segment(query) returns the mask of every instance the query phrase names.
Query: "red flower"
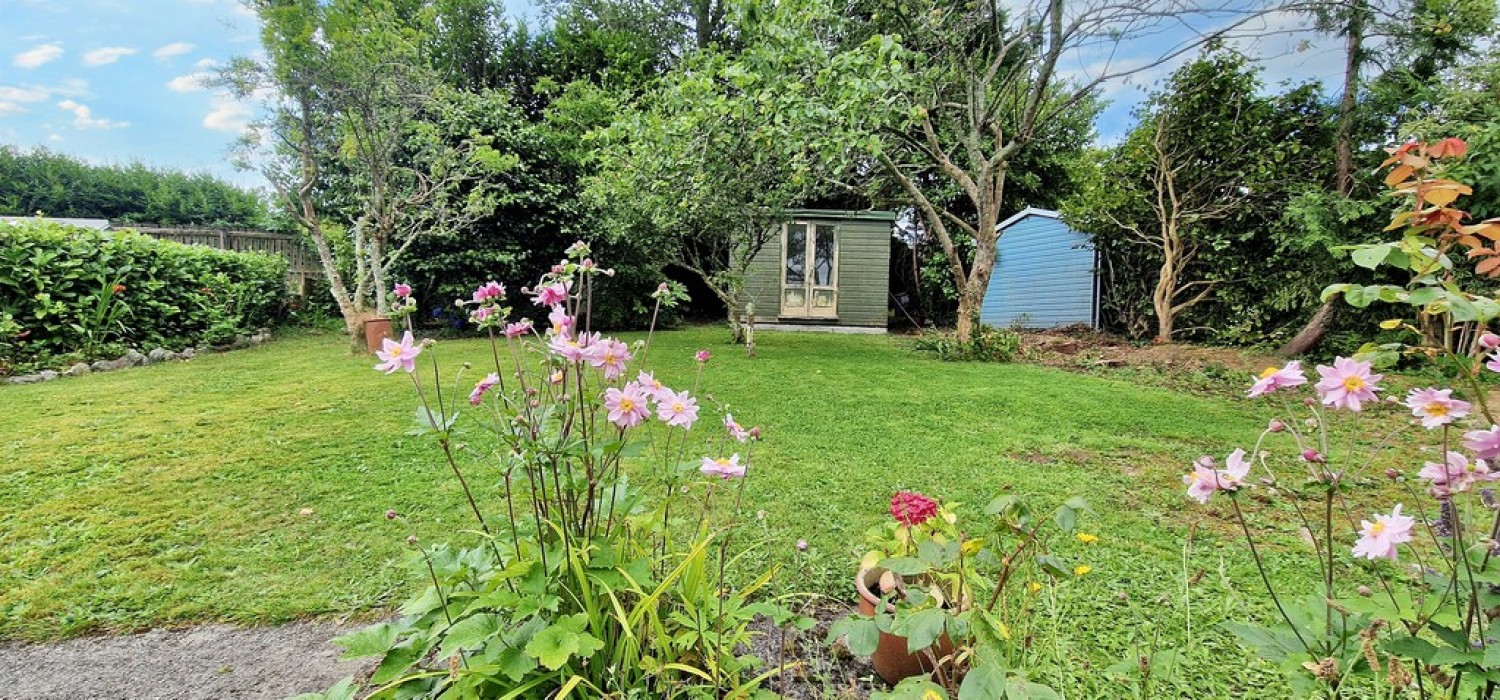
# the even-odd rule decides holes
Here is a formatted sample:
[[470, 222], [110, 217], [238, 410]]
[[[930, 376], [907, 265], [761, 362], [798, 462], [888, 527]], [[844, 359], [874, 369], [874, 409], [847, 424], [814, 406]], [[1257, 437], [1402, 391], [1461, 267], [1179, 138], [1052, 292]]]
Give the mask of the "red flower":
[[939, 505], [936, 501], [921, 494], [909, 491], [899, 491], [891, 498], [890, 512], [893, 518], [904, 525], [910, 526], [921, 525], [937, 514]]
[[124, 284], [115, 284], [112, 288], [112, 294], [120, 294], [127, 290]]

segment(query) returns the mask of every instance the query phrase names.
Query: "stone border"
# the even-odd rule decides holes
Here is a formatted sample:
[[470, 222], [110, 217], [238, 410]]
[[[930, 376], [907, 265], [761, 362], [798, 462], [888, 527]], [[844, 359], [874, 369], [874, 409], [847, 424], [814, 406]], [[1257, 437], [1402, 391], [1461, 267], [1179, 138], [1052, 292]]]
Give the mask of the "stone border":
[[232, 343], [219, 346], [188, 347], [180, 352], [175, 352], [159, 346], [145, 354], [133, 349], [113, 360], [100, 360], [92, 363], [80, 362], [60, 371], [44, 370], [34, 374], [13, 376], [6, 381], [10, 384], [30, 384], [44, 382], [66, 377], [77, 377], [99, 372], [107, 372], [180, 360], [189, 360], [200, 354], [211, 352], [222, 352], [258, 346], [272, 337], [270, 329], [263, 329], [251, 336], [238, 335]]

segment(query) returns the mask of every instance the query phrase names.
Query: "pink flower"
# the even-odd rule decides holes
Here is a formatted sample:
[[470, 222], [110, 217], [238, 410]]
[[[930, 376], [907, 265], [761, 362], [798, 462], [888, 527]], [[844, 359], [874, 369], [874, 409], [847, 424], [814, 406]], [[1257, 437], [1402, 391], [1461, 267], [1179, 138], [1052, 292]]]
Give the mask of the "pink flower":
[[1349, 358], [1336, 358], [1333, 367], [1320, 365], [1316, 368], [1322, 379], [1315, 386], [1324, 405], [1356, 411], [1361, 410], [1361, 402], [1377, 400], [1375, 391], [1381, 389], [1375, 384], [1382, 379], [1383, 375], [1370, 373], [1371, 364], [1367, 362], [1359, 362]]
[[1500, 349], [1488, 355], [1488, 360], [1485, 364], [1485, 367], [1490, 370], [1496, 372], [1500, 372]]
[[1500, 349], [1500, 336], [1490, 332], [1485, 332], [1479, 337], [1478, 342], [1479, 346], [1491, 351]]
[[623, 375], [626, 363], [631, 359], [628, 345], [614, 338], [608, 338], [593, 344], [589, 347], [586, 356], [592, 366], [603, 369], [603, 373], [605, 381], [612, 381]]
[[1411, 408], [1415, 417], [1420, 418], [1423, 426], [1430, 429], [1451, 423], [1455, 420], [1468, 415], [1470, 404], [1464, 401], [1451, 398], [1452, 390], [1448, 389], [1440, 390], [1433, 388], [1411, 390], [1403, 404]]
[[795, 544], [795, 547], [799, 552], [807, 550], [809, 545], [805, 539], [798, 539]]
[[569, 363], [579, 363], [587, 356], [589, 346], [593, 344], [590, 341], [595, 339], [587, 335], [580, 336], [576, 338], [569, 334], [565, 333], [554, 336], [549, 343], [549, 349]]
[[742, 427], [734, 420], [732, 415], [726, 413], [724, 420], [724, 426], [731, 437], [742, 443], [746, 441], [750, 436], [749, 432]]
[[406, 331], [399, 343], [389, 338], [382, 340], [383, 349], [375, 354], [384, 362], [374, 368], [383, 371], [387, 374], [393, 373], [398, 368], [410, 373], [415, 371], [415, 358], [421, 353], [421, 346], [414, 345], [414, 341], [411, 331]]
[[522, 319], [521, 321], [507, 324], [504, 330], [504, 334], [507, 338], [514, 339], [529, 333], [533, 327], [532, 322], [528, 319]]
[[1268, 425], [1267, 430], [1272, 433], [1280, 433], [1285, 431], [1286, 427], [1285, 423], [1276, 419], [1272, 419]]
[[538, 291], [535, 300], [536, 304], [542, 306], [553, 306], [561, 304], [566, 301], [570, 286], [566, 283], [556, 283], [543, 288]]
[[744, 477], [746, 471], [745, 467], [739, 463], [739, 457], [737, 453], [728, 458], [717, 458], [703, 457], [701, 462], [700, 471], [707, 476], [717, 476], [725, 480]]
[[1268, 368], [1259, 375], [1246, 395], [1253, 398], [1272, 393], [1278, 389], [1294, 387], [1306, 384], [1307, 380], [1300, 366], [1300, 361], [1291, 361], [1282, 368]]
[[484, 395], [499, 383], [499, 376], [495, 373], [491, 373], [476, 383], [475, 387], [469, 396], [470, 405], [477, 406], [482, 402]]
[[404, 283], [398, 283], [394, 286], [393, 293], [398, 298], [405, 299], [410, 297], [412, 290], [410, 286]]
[[1490, 429], [1465, 432], [1463, 446], [1473, 451], [1477, 459], [1493, 460], [1500, 457], [1500, 426], [1492, 425]]
[[700, 363], [707, 363], [711, 356], [708, 350], [700, 350], [695, 353], [695, 360]]
[[1183, 477], [1183, 482], [1188, 485], [1187, 496], [1205, 505], [1217, 489], [1218, 472], [1212, 467], [1214, 463], [1212, 457], [1204, 456], [1194, 463], [1193, 471]]
[[1241, 487], [1253, 464], [1243, 449], [1236, 449], [1227, 456], [1224, 469], [1215, 469], [1215, 460], [1208, 456], [1201, 457], [1195, 462], [1193, 471], [1183, 477], [1183, 482], [1188, 485], [1187, 495], [1200, 503], [1206, 504], [1213, 493], [1217, 491], [1231, 492], [1236, 491]]
[[890, 504], [890, 513], [897, 522], [907, 526], [919, 526], [938, 514], [939, 506], [936, 501], [919, 493], [910, 491], [899, 491], [893, 495]]
[[697, 418], [699, 408], [696, 401], [685, 392], [680, 393], [669, 390], [663, 390], [662, 394], [657, 394], [657, 411], [658, 417], [670, 426], [677, 426], [685, 428], [690, 428]]
[[573, 332], [576, 324], [576, 320], [567, 314], [565, 309], [561, 304], [553, 306], [548, 318], [551, 325], [551, 331], [555, 335]]
[[1401, 514], [1402, 504], [1398, 503], [1390, 515], [1375, 515], [1373, 523], [1367, 520], [1361, 521], [1361, 536], [1355, 545], [1352, 552], [1354, 556], [1367, 558], [1372, 560], [1383, 558], [1394, 560], [1397, 558], [1397, 546], [1412, 539], [1412, 530], [1415, 523], [1414, 519]]
[[557, 370], [548, 375], [547, 380], [549, 384], [555, 385], [559, 385], [563, 383], [566, 377], [565, 371]]
[[472, 302], [481, 304], [491, 300], [499, 300], [504, 298], [505, 294], [504, 287], [497, 282], [490, 281], [475, 290], [472, 295]]
[[628, 384], [622, 389], [610, 388], [605, 391], [604, 405], [608, 413], [608, 420], [621, 428], [629, 428], [637, 426], [649, 415], [648, 398], [641, 390], [639, 386], [634, 384]]
[[654, 377], [654, 373], [650, 373], [643, 370], [638, 373], [636, 380], [642, 387], [645, 393], [654, 399], [660, 400], [660, 396], [664, 393], [670, 391], [663, 383]]
[[1447, 492], [1465, 492], [1475, 483], [1500, 480], [1500, 473], [1492, 472], [1488, 461], [1484, 459], [1476, 459], [1472, 463], [1463, 455], [1455, 451], [1449, 451], [1443, 463], [1427, 462], [1417, 476], [1431, 481], [1436, 489]]

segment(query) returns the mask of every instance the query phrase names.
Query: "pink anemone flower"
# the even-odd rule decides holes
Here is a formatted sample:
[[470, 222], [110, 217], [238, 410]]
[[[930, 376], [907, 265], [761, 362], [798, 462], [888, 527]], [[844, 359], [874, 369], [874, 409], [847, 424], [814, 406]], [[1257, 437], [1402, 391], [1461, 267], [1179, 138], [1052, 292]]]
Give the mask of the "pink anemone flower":
[[1258, 376], [1247, 393], [1248, 397], [1253, 398], [1272, 393], [1279, 389], [1299, 386], [1307, 383], [1307, 379], [1300, 366], [1300, 361], [1291, 361], [1281, 368], [1269, 367]]
[[414, 340], [411, 332], [406, 330], [400, 342], [387, 338], [382, 341], [383, 348], [375, 354], [384, 362], [374, 368], [383, 371], [388, 375], [399, 369], [410, 373], [415, 371], [415, 358], [421, 353], [421, 347], [414, 344]]
[[1341, 357], [1336, 359], [1332, 367], [1320, 365], [1316, 368], [1322, 379], [1315, 386], [1324, 405], [1356, 411], [1361, 410], [1362, 402], [1378, 400], [1375, 394], [1380, 388], [1377, 384], [1384, 375], [1371, 373], [1371, 363]]
[[1411, 541], [1415, 519], [1401, 514], [1402, 504], [1397, 504], [1390, 515], [1374, 515], [1374, 522], [1366, 520], [1361, 522], [1361, 536], [1357, 541], [1352, 552], [1354, 556], [1373, 560], [1383, 558], [1393, 560], [1397, 559], [1397, 545]]

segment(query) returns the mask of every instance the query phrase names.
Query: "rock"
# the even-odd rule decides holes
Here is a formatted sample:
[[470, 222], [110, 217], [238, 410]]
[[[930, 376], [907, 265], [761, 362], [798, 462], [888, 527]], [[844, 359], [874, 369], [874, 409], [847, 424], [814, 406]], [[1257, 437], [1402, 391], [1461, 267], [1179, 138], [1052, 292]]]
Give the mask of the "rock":
[[9, 381], [13, 384], [29, 384], [43, 381], [40, 375], [32, 374], [34, 375], [24, 375], [11, 377]]
[[248, 337], [243, 335], [237, 335], [231, 345], [231, 349], [241, 349], [250, 347], [251, 343]]
[[89, 364], [81, 362], [73, 365], [63, 372], [63, 375], [73, 377], [81, 376], [92, 373], [92, 369]]
[[194, 358], [197, 352], [193, 347], [186, 348], [178, 354], [179, 359], [186, 360]]
[[130, 350], [119, 360], [126, 360], [129, 364], [124, 366], [133, 366], [145, 364], [146, 356], [135, 350]]
[[150, 351], [147, 357], [149, 362], [153, 363], [164, 362], [176, 359], [178, 354], [164, 348], [159, 347]]
[[131, 367], [134, 364], [128, 356], [124, 356], [115, 360], [107, 361], [98, 361], [92, 364], [93, 371], [98, 372], [103, 372], [114, 371]]
[[251, 346], [257, 346], [264, 342], [264, 337], [260, 334], [256, 334], [248, 337], [248, 344]]
[[50, 370], [45, 370], [40, 372], [36, 375], [40, 381], [53, 381], [61, 376], [58, 372]]

